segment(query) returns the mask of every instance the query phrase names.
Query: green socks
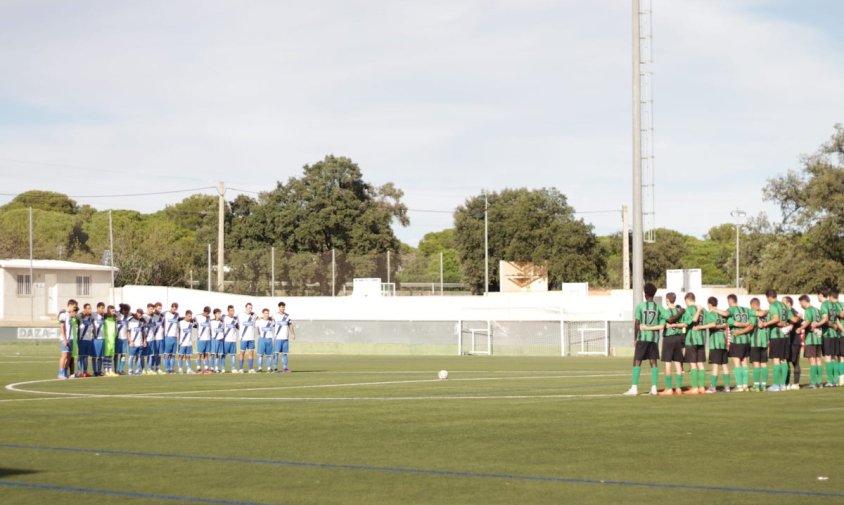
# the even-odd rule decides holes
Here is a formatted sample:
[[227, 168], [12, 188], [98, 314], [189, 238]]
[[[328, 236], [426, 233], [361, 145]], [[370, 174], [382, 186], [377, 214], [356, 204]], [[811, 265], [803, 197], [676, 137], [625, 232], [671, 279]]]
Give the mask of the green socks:
[[729, 373], [725, 373], [723, 374], [724, 386], [725, 388], [729, 388], [730, 386], [730, 375]]
[[713, 374], [713, 375], [710, 376], [710, 388], [715, 388], [717, 384], [717, 382], [718, 376]]
[[632, 385], [636, 386], [638, 385], [641, 372], [641, 367], [639, 366], [634, 366], [632, 369]]
[[658, 377], [659, 369], [656, 367], [651, 367], [651, 386], [653, 387], [657, 386], [658, 382]]
[[825, 364], [827, 379], [828, 382], [833, 382], [834, 368], [835, 364], [832, 362], [826, 362]]
[[760, 369], [759, 367], [754, 367], [753, 370], [753, 381], [754, 385], [758, 385], [760, 382], [760, 378], [761, 374]]
[[668, 390], [672, 389], [672, 375], [668, 374], [666, 374], [664, 379], [665, 383], [665, 389]]
[[677, 377], [676, 382], [676, 388], [678, 389], [682, 389], [683, 375], [682, 373], [675, 376]]

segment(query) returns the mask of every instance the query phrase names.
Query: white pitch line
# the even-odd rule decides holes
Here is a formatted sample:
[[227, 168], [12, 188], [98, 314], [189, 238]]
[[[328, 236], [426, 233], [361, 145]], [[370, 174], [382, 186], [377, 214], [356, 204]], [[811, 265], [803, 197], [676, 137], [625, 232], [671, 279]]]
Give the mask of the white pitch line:
[[[332, 388], [369, 386], [390, 385], [420, 383], [434, 383], [443, 382], [438, 379], [412, 379], [397, 381], [384, 381], [349, 383], [284, 386], [277, 386], [246, 388], [233, 388], [210, 390], [194, 390], [184, 391], [140, 393], [136, 396], [150, 396], [230, 392], [261, 391], [297, 389]], [[571, 376], [567, 375], [553, 376], [496, 377], [478, 378], [456, 378], [448, 379], [449, 382], [466, 381], [464, 382], [485, 381], [518, 380], [553, 379], [580, 378], [601, 378], [623, 376], [628, 374], [601, 374], [599, 375], [581, 375]]]
[[[131, 394], [77, 393], [71, 392], [49, 392], [21, 388], [27, 385], [54, 382], [64, 382], [58, 379], [46, 379], [40, 380], [20, 382], [6, 385], [5, 389], [16, 392], [35, 394], [49, 395], [53, 398], [42, 398], [42, 400], [65, 398], [139, 398], [214, 399], [218, 398], [233, 399], [254, 399], [250, 397], [215, 397], [193, 396], [175, 396], [219, 392], [232, 392], [297, 389], [331, 388], [405, 384], [414, 383], [434, 383], [443, 382], [438, 379], [424, 379], [397, 381], [385, 381], [354, 383], [328, 384], [268, 387], [258, 388], [235, 388], [212, 390], [197, 390], [173, 392], [158, 392]], [[548, 379], [583, 378], [598, 378], [615, 377], [623, 374], [602, 374], [587, 376], [582, 375], [572, 376], [538, 376], [448, 379], [452, 382], [463, 381], [484, 381]], [[517, 399], [523, 396], [492, 396], [488, 398]], [[268, 397], [267, 400], [298, 400], [301, 398], [278, 398]], [[478, 397], [456, 396], [453, 398], [488, 399], [484, 396]], [[579, 397], [584, 395], [552, 395], [548, 397], [554, 398], [574, 396]], [[534, 396], [528, 395], [523, 398], [541, 398], [544, 396]], [[326, 397], [330, 400], [340, 400], [341, 398]], [[2, 402], [18, 401], [18, 399], [9, 399]], [[425, 397], [406, 397], [409, 399], [426, 398]], [[433, 399], [451, 397], [434, 396]], [[309, 401], [317, 401], [317, 397]], [[20, 399], [21, 400], [37, 400], [35, 399]]]

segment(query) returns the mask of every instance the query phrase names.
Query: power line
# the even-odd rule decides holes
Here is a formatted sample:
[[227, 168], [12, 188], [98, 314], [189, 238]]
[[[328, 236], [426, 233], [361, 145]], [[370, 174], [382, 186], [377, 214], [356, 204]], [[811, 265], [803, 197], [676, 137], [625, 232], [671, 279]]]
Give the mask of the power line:
[[[153, 196], [170, 194], [201, 191], [215, 189], [212, 185], [208, 187], [190, 188], [176, 190], [142, 193], [120, 194], [108, 194], [86, 195], [64, 195], [69, 198], [119, 198], [130, 197]], [[17, 197], [23, 193], [0, 193], [1, 196]]]

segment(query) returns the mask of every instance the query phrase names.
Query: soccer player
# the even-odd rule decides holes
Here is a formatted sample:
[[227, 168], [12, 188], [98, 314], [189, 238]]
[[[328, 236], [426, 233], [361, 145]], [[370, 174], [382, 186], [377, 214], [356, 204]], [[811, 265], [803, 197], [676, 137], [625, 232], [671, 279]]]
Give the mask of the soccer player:
[[791, 371], [787, 370], [786, 381], [786, 390], [800, 390], [801, 371], [800, 362], [800, 353], [803, 343], [800, 328], [803, 322], [802, 318], [794, 307], [793, 299], [789, 296], [784, 296], [782, 300], [787, 309], [787, 314], [789, 318], [788, 324], [784, 330], [788, 330], [790, 345], [788, 348], [787, 363], [791, 365]]
[[757, 321], [755, 330], [751, 335], [750, 359], [753, 366], [753, 387], [752, 391], [758, 392], [767, 389], [767, 382], [768, 372], [767, 368], [769, 337], [769, 330], [764, 324], [766, 321], [767, 311], [760, 311], [760, 299], [753, 297], [750, 302], [751, 311], [755, 314]]
[[815, 389], [821, 387], [823, 382], [823, 368], [821, 364], [822, 356], [822, 330], [819, 325], [821, 318], [820, 311], [815, 307], [811, 305], [811, 301], [809, 296], [804, 294], [799, 298], [799, 302], [803, 311], [803, 322], [800, 327], [800, 331], [803, 337], [805, 343], [804, 350], [804, 356], [808, 359], [810, 366], [810, 382], [809, 389]]
[[278, 373], [278, 358], [280, 353], [282, 364], [282, 373], [289, 373], [288, 362], [289, 344], [290, 340], [295, 340], [295, 330], [292, 319], [286, 311], [286, 306], [285, 302], [279, 302], [278, 307], [278, 311], [274, 318], [275, 324], [275, 339], [273, 351], [273, 372]]
[[210, 306], [205, 306], [202, 314], [197, 315], [196, 322], [198, 329], [197, 344], [196, 365], [197, 373], [208, 374], [212, 372], [209, 366], [209, 357], [212, 355], [213, 337], [211, 329], [211, 324], [212, 318]]
[[264, 363], [266, 362], [267, 372], [272, 371], [273, 339], [274, 327], [275, 325], [274, 321], [270, 316], [270, 312], [268, 308], [263, 308], [261, 318], [257, 320], [255, 328], [259, 335], [257, 354], [258, 352], [258, 373], [263, 372]]
[[213, 373], [219, 373], [225, 370], [224, 354], [225, 350], [225, 327], [222, 320], [222, 312], [219, 308], [215, 308], [213, 312], [213, 317], [210, 323], [210, 330], [213, 337]]
[[238, 335], [238, 319], [235, 313], [234, 305], [227, 306], [227, 314], [223, 316], [222, 321], [224, 329], [224, 347], [221, 367], [221, 371], [225, 373], [225, 361], [226, 355], [231, 355], [230, 372], [235, 374], [236, 366], [237, 341]]
[[844, 325], [841, 324], [844, 319], [844, 306], [839, 301], [839, 295], [838, 291], [834, 290], [830, 292], [830, 301], [834, 304], [836, 317], [836, 324], [837, 358], [831, 361], [836, 362], [835, 373], [837, 380], [834, 384], [840, 386], [844, 386], [844, 339], [841, 337], [844, 336]]
[[821, 319], [817, 326], [821, 328], [823, 337], [822, 344], [823, 357], [827, 380], [824, 384], [825, 387], [832, 387], [838, 384], [838, 377], [836, 372], [839, 340], [836, 327], [837, 315], [834, 304], [829, 298], [832, 293], [828, 290], [822, 289], [817, 292], [818, 298], [821, 303], [820, 310]]
[[729, 307], [727, 314], [731, 335], [729, 346], [728, 357], [733, 359], [733, 366], [736, 384], [736, 391], [743, 392], [749, 391], [750, 373], [748, 363], [750, 338], [755, 329], [757, 323], [755, 314], [751, 309], [739, 306], [736, 294], [730, 294], [727, 299]]
[[147, 322], [143, 310], [138, 308], [133, 317], [129, 316], [126, 324], [128, 333], [129, 351], [130, 356], [128, 366], [128, 375], [141, 375], [143, 372], [144, 350], [147, 346], [146, 337], [146, 332]]
[[635, 310], [634, 329], [634, 335], [636, 340], [632, 373], [632, 384], [629, 390], [623, 394], [627, 396], [638, 396], [638, 384], [641, 371], [641, 364], [644, 359], [648, 359], [651, 372], [651, 382], [650, 395], [657, 395], [658, 365], [659, 354], [658, 343], [660, 333], [665, 328], [668, 312], [664, 307], [654, 301], [657, 288], [651, 283], [647, 283], [644, 287], [645, 301], [637, 305]]
[[[163, 375], [165, 372], [161, 367], [162, 360], [161, 359], [164, 349], [165, 332], [163, 308], [162, 303], [158, 302], [154, 306], [154, 310], [151, 317], [151, 321], [153, 328], [152, 349], [151, 353], [152, 363], [152, 369], [151, 374]], [[148, 337], [148, 345], [149, 343], [149, 335]]]
[[[676, 305], [676, 293], [670, 292], [665, 295], [668, 315], [663, 337], [661, 357], [665, 367], [665, 389], [658, 394], [661, 396], [670, 396], [682, 394], [684, 329], [686, 325], [679, 321], [686, 309]], [[674, 368], [676, 380], [672, 380], [672, 363]]]
[[164, 347], [162, 353], [164, 356], [164, 367], [166, 373], [171, 374], [175, 372], [177, 348], [180, 334], [179, 323], [181, 319], [178, 312], [179, 304], [175, 302], [171, 304], [170, 310], [163, 315], [164, 333]]
[[707, 301], [707, 310], [703, 318], [703, 324], [699, 326], [699, 330], [708, 330], [709, 352], [709, 363], [712, 367], [709, 386], [704, 392], [708, 394], [712, 394], [717, 392], [717, 384], [719, 369], [723, 375], [724, 391], [730, 393], [730, 378], [728, 366], [727, 341], [725, 330], [728, 328], [727, 321], [717, 308], [718, 302], [716, 297], [709, 297]]
[[246, 303], [244, 312], [239, 315], [238, 320], [238, 328], [240, 336], [240, 348], [237, 356], [238, 362], [238, 369], [236, 373], [243, 373], [244, 355], [248, 361], [248, 373], [256, 373], [254, 369], [255, 335], [254, 328], [257, 316], [253, 311], [252, 303]]
[[705, 315], [705, 310], [697, 305], [694, 293], [689, 292], [685, 297], [686, 308], [682, 320], [687, 326], [685, 341], [685, 362], [689, 364], [691, 388], [682, 394], [689, 395], [704, 394], [706, 374], [705, 368], [706, 354], [705, 345], [706, 331], [699, 328]]
[[72, 372], [69, 370], [77, 340], [78, 330], [78, 304], [75, 299], [70, 299], [67, 303], [67, 308], [58, 314], [59, 332], [61, 341], [58, 379], [66, 380], [72, 376]]
[[143, 374], [146, 375], [153, 373], [154, 349], [155, 345], [154, 338], [156, 330], [155, 311], [155, 305], [148, 302], [146, 309], [146, 314], [144, 314], [143, 319], [145, 325], [144, 332], [145, 344], [142, 353], [142, 364]]
[[777, 292], [772, 289], [768, 289], [765, 294], [769, 305], [766, 321], [760, 324], [763, 328], [767, 328], [769, 332], [770, 350], [770, 357], [773, 363], [773, 383], [767, 390], [771, 392], [785, 391], [785, 383], [788, 370], [787, 356], [791, 344], [790, 335], [785, 331], [791, 316], [786, 306], [781, 302], [777, 300]]
[[99, 377], [103, 375], [102, 371], [102, 367], [104, 351], [104, 335], [103, 330], [106, 305], [102, 302], [97, 302], [96, 311], [93, 315], [92, 319], [93, 323], [92, 362], [94, 377]]
[[129, 335], [128, 324], [131, 309], [129, 304], [121, 303], [116, 318], [117, 327], [116, 330], [117, 336], [115, 348], [115, 370], [117, 375], [124, 375], [126, 371]]
[[93, 341], [94, 337], [93, 328], [93, 317], [91, 305], [87, 303], [83, 305], [82, 312], [79, 317], [78, 356], [77, 377], [83, 378], [92, 377], [88, 372], [88, 361], [93, 352]]
[[196, 323], [193, 319], [193, 314], [191, 310], [186, 310], [184, 317], [177, 322], [179, 332], [178, 355], [178, 374], [182, 374], [183, 370], [182, 365], [185, 365], [185, 373], [190, 374], [194, 373], [190, 365], [192, 354], [193, 356], [193, 331], [196, 327]]
[[102, 330], [103, 338], [103, 354], [101, 375], [109, 377], [116, 376], [113, 370], [114, 359], [117, 336], [117, 315], [114, 305], [108, 305], [106, 309], [103, 321], [103, 326]]

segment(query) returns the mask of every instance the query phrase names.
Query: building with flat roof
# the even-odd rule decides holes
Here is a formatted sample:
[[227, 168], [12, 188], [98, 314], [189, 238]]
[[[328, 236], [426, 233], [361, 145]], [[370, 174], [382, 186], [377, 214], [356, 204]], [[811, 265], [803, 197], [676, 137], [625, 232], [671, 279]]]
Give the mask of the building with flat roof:
[[68, 299], [74, 298], [80, 303], [112, 302], [111, 267], [102, 265], [52, 260], [5, 259], [0, 259], [0, 320], [13, 321], [33, 321], [54, 319], [60, 310], [64, 309]]

